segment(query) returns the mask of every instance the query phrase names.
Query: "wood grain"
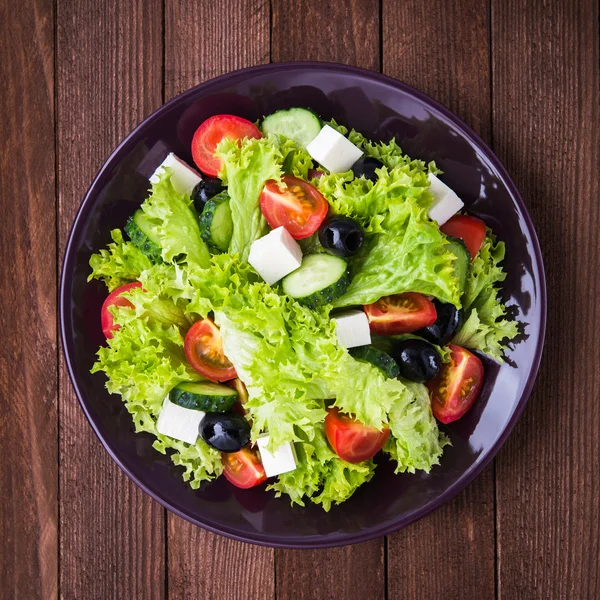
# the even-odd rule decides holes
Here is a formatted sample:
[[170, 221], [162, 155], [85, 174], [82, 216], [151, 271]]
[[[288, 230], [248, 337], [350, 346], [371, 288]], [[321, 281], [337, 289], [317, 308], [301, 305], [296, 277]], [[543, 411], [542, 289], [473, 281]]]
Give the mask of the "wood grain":
[[0, 37], [0, 79], [2, 86], [0, 93], [0, 138], [3, 142], [0, 157], [0, 258], [0, 329], [3, 333], [0, 349], [0, 562], [0, 596], [27, 599], [56, 598], [58, 593], [58, 504], [57, 425], [56, 228], [54, 129], [53, 4], [47, 0], [38, 0], [13, 11], [8, 3], [0, 3], [0, 22], [7, 24]]
[[[426, 3], [419, 0], [411, 0], [401, 3], [383, 0], [383, 69], [385, 73], [413, 85], [449, 107], [489, 141], [491, 128], [489, 5], [479, 0], [436, 0]], [[470, 486], [453, 501], [414, 525], [388, 538], [388, 588], [390, 598], [428, 599], [433, 598], [457, 599], [474, 598], [481, 600], [495, 597], [494, 482], [493, 467], [490, 467]]]
[[285, 61], [315, 60], [345, 63], [378, 71], [380, 67], [380, 58], [379, 45], [380, 41], [379, 22], [380, 4], [378, 0], [348, 0], [344, 2], [330, 2], [319, 0], [272, 0], [272, 61]]
[[350, 600], [375, 600], [385, 598], [385, 581], [384, 548], [383, 540], [377, 539], [366, 543], [343, 547], [320, 550], [280, 550], [276, 551], [277, 599], [302, 600], [335, 600], [339, 599]]
[[[84, 0], [76, 2], [59, 0], [57, 10], [58, 156], [59, 174], [59, 231], [61, 254], [76, 210], [95, 173], [118, 142], [139, 122], [162, 102], [162, 2], [158, 0], [133, 0], [129, 2]], [[61, 361], [60, 380], [60, 576], [61, 596], [66, 599], [105, 600], [111, 598], [163, 598], [165, 590], [165, 530], [164, 510], [141, 491], [121, 472], [94, 436], [75, 398], [64, 365]]]
[[[169, 99], [179, 93], [210, 78], [237, 69], [268, 62], [270, 49], [270, 13], [268, 0], [229, 0], [199, 3], [193, 0], [166, 0], [165, 45], [165, 98]], [[274, 567], [273, 550], [226, 539], [198, 528], [169, 512], [168, 519], [168, 580], [169, 598], [196, 600], [200, 598], [214, 600], [267, 600], [274, 597]]]
[[201, 82], [233, 70], [269, 62], [270, 50], [270, 9], [268, 0], [220, 0], [216, 2], [198, 2], [194, 0], [165, 0], [166, 25], [165, 30], [165, 92], [168, 99]]
[[[305, 0], [294, 2], [275, 0], [273, 4], [272, 55], [273, 61], [299, 60], [314, 60], [340, 62], [379, 71], [380, 59], [379, 2], [372, 0], [353, 0], [349, 2], [324, 2], [317, 0]], [[276, 568], [277, 596], [279, 600], [343, 598], [347, 600], [370, 598], [374, 600], [385, 597], [384, 550], [384, 540], [380, 539], [356, 546], [323, 550], [276, 550]], [[309, 33], [317, 30], [318, 23], [319, 39]]]
[[544, 254], [549, 296], [548, 330], [542, 368], [526, 413], [497, 460], [497, 475], [499, 599], [594, 598], [600, 597], [600, 370], [598, 360], [600, 352], [600, 260], [598, 231], [600, 227], [600, 124], [598, 3], [591, 0], [568, 2], [557, 0], [517, 2], [493, 0], [492, 13], [493, 49], [493, 127], [496, 152], [514, 177], [535, 222]]

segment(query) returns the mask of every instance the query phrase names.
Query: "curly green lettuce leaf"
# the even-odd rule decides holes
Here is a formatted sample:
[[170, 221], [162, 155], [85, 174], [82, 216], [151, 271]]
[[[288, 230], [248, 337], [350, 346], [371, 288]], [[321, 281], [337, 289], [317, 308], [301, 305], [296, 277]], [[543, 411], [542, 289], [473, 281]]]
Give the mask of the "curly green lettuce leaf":
[[199, 437], [195, 444], [189, 444], [157, 433], [157, 440], [153, 443], [153, 447], [165, 455], [170, 449], [170, 457], [175, 466], [181, 466], [184, 470], [182, 474], [184, 481], [189, 482], [192, 489], [198, 489], [202, 481], [214, 479], [222, 473], [223, 467], [220, 453], [209, 446]]
[[436, 421], [432, 413], [428, 389], [423, 385], [402, 380], [396, 390], [396, 398], [388, 416], [391, 434], [383, 449], [397, 464], [395, 472], [406, 472], [413, 473], [417, 470], [423, 470], [428, 473], [433, 466], [438, 464], [444, 447], [450, 443], [447, 437], [439, 431]]
[[354, 464], [344, 461], [335, 454], [328, 445], [322, 425], [317, 427], [315, 432], [311, 439], [303, 439], [302, 443], [295, 443], [298, 465], [295, 470], [281, 475], [267, 489], [274, 490], [278, 497], [284, 494], [288, 495], [292, 503], [304, 506], [306, 497], [316, 504], [321, 505], [325, 511], [329, 511], [332, 505], [341, 503], [348, 499], [362, 484], [370, 480], [374, 473], [375, 466], [372, 460]]
[[[183, 335], [179, 326], [158, 321], [148, 315], [144, 317], [132, 318], [126, 322], [122, 322], [121, 327], [108, 342], [108, 346], [101, 347], [98, 352], [98, 359], [92, 368], [92, 373], [103, 371], [107, 378], [106, 386], [109, 392], [121, 394], [132, 414], [138, 406], [142, 411], [148, 409], [157, 416], [164, 398], [171, 388], [183, 381], [197, 381], [202, 379], [187, 363], [183, 348]], [[117, 323], [121, 314], [134, 311], [124, 308], [115, 312]]]
[[347, 137], [368, 156], [378, 159], [390, 170], [400, 166], [408, 165], [413, 169], [419, 169], [425, 172], [431, 172], [435, 174], [442, 172], [436, 166], [434, 162], [430, 162], [427, 164], [423, 161], [416, 159], [411, 159], [408, 155], [404, 154], [394, 138], [388, 142], [372, 142], [360, 133], [353, 129], [350, 131], [345, 127], [332, 120], [328, 124], [335, 129]]
[[216, 154], [223, 162], [223, 168], [219, 175], [228, 187], [233, 225], [233, 233], [229, 248], [230, 254], [238, 254], [246, 262], [252, 242], [267, 234], [268, 227], [259, 205], [260, 195], [267, 180], [273, 179], [279, 181], [281, 177], [284, 157], [278, 144], [271, 138], [245, 139], [239, 146], [237, 141], [224, 138], [218, 146]]
[[428, 219], [426, 210], [408, 197], [405, 201], [396, 203], [391, 206], [390, 215], [382, 225], [387, 228], [385, 232], [367, 236], [363, 247], [358, 255], [349, 262], [352, 279], [346, 293], [334, 302], [334, 306], [340, 307], [373, 303], [384, 296], [411, 291], [433, 296], [445, 302], [451, 303], [459, 307], [461, 302], [457, 276], [453, 264], [456, 257], [447, 249], [445, 237], [440, 231], [436, 224]]
[[170, 181], [174, 171], [169, 168], [165, 168], [156, 183], [152, 184], [151, 194], [142, 205], [142, 209], [153, 228], [153, 232], [162, 251], [162, 257], [165, 262], [172, 263], [176, 262], [180, 263], [184, 262], [191, 268], [207, 268], [210, 260], [210, 254], [206, 243], [202, 240], [197, 217], [189, 195], [177, 193]]
[[113, 242], [108, 244], [107, 249], [102, 249], [91, 256], [89, 261], [92, 271], [87, 280], [98, 279], [104, 281], [110, 292], [123, 285], [138, 280], [142, 272], [152, 266], [151, 262], [133, 243], [123, 240], [123, 233], [118, 229], [110, 231]]
[[452, 341], [452, 343], [482, 352], [498, 361], [503, 363], [503, 353], [507, 343], [519, 334], [519, 323], [506, 318], [507, 312], [505, 305], [500, 301], [498, 284], [504, 281], [506, 274], [501, 266], [505, 253], [505, 244], [496, 240], [489, 230], [480, 251], [471, 264], [463, 303], [466, 318], [461, 328]]

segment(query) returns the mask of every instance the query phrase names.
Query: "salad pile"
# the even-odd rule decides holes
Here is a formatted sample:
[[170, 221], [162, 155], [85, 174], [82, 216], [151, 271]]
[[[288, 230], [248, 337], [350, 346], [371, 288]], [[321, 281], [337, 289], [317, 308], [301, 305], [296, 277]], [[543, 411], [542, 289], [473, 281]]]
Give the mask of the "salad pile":
[[112, 243], [90, 258], [91, 278], [102, 279], [110, 292], [102, 308], [101, 322], [107, 341], [91, 371], [105, 373], [108, 392], [120, 394], [138, 431], [155, 435], [154, 449], [169, 455], [193, 488], [222, 474], [234, 485], [245, 489], [268, 481], [268, 488], [302, 506], [309, 500], [327, 509], [344, 501], [375, 474], [374, 456], [382, 450], [395, 464], [397, 473], [427, 471], [438, 463], [448, 439], [437, 425], [459, 419], [473, 405], [484, 381], [484, 368], [479, 353], [501, 362], [506, 345], [518, 334], [517, 322], [509, 320], [499, 294], [505, 248], [481, 219], [462, 213], [463, 201], [441, 181], [436, 165], [407, 157], [395, 141], [376, 143], [334, 122], [325, 123], [309, 110], [296, 108], [268, 115], [258, 125], [233, 115], [217, 115], [202, 123], [194, 135], [191, 150], [198, 171], [171, 153], [151, 177], [150, 195], [123, 228], [111, 231]]

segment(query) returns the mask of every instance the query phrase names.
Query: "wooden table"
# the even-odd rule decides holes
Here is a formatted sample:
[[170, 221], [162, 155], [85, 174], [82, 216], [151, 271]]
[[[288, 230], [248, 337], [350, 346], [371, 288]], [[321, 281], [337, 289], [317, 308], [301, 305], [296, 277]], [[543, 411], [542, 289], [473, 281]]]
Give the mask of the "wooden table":
[[[2, 145], [0, 176], [0, 493], [0, 597], [27, 600], [58, 597], [81, 600], [162, 598], [219, 599], [463, 599], [600, 598], [600, 168], [599, 43], [598, 4], [592, 0], [290, 0], [0, 0], [0, 140]], [[337, 61], [380, 71], [416, 86], [451, 108], [489, 142], [519, 186], [537, 228], [545, 258], [549, 297], [548, 335], [541, 372], [525, 414], [493, 464], [455, 500], [427, 518], [391, 536], [358, 546], [316, 551], [281, 551], [233, 542], [197, 528], [170, 514], [144, 494], [119, 471], [90, 429], [70, 386], [57, 338], [57, 277], [69, 228], [89, 183], [114, 146], [151, 111], [190, 86], [230, 70], [266, 62], [301, 59]]]

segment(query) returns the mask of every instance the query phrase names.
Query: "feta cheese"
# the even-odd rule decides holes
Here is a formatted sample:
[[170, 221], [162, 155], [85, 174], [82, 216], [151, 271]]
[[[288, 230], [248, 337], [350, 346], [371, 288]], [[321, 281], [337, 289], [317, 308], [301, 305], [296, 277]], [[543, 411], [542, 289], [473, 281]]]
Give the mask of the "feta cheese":
[[270, 477], [276, 476], [296, 469], [296, 456], [293, 443], [288, 442], [280, 446], [272, 452], [267, 449], [270, 439], [269, 435], [267, 434], [257, 438], [257, 443], [266, 475]]
[[306, 149], [312, 158], [318, 162], [332, 173], [347, 172], [355, 162], [362, 156], [363, 152], [355, 145], [343, 135], [328, 125], [325, 125], [315, 139], [309, 143]]
[[336, 334], [340, 345], [346, 348], [356, 347], [370, 344], [371, 340], [369, 324], [366, 314], [362, 311], [358, 310], [349, 310], [332, 317], [336, 324]]
[[151, 183], [157, 183], [162, 170], [166, 167], [171, 168], [173, 171], [171, 182], [176, 192], [183, 194], [191, 195], [194, 188], [202, 179], [201, 175], [173, 153], [171, 152], [156, 169], [150, 178]]
[[302, 258], [302, 251], [299, 245], [282, 225], [251, 244], [248, 260], [250, 264], [270, 286], [301, 266]]
[[430, 186], [429, 190], [432, 194], [434, 198], [433, 203], [429, 210], [429, 217], [441, 226], [460, 210], [463, 208], [464, 204], [453, 190], [434, 175], [429, 173], [428, 178], [430, 182]]
[[194, 410], [181, 407], [171, 402], [168, 396], [164, 400], [162, 408], [157, 421], [157, 431], [159, 433], [190, 444], [195, 444], [199, 433], [199, 426], [202, 419], [206, 414], [202, 411]]

